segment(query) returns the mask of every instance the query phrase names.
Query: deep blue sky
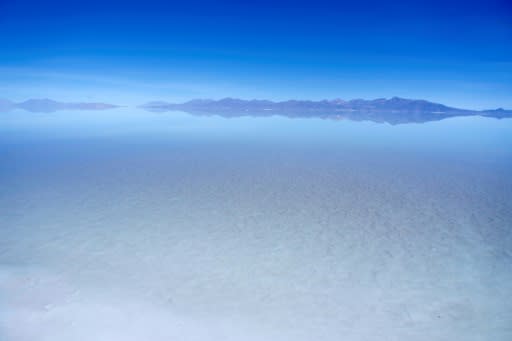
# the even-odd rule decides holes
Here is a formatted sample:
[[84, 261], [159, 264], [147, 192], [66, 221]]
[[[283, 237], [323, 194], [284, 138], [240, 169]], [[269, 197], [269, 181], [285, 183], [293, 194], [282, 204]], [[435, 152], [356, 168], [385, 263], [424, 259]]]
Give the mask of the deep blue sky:
[[276, 99], [371, 98], [396, 96], [427, 99], [461, 107], [477, 108], [512, 107], [512, 5], [504, 1], [360, 1], [356, 2], [296, 1], [252, 1], [247, 3], [219, 1], [42, 1], [0, 0], [0, 97], [21, 100], [31, 97], [49, 97], [60, 100], [96, 100], [125, 104], [136, 104], [149, 100], [179, 101], [200, 97], [231, 97]]

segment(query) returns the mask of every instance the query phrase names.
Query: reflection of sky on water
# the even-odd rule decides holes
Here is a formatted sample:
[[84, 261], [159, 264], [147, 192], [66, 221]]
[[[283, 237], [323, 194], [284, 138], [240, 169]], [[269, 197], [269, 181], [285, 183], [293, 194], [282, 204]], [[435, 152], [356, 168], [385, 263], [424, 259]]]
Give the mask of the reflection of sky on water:
[[0, 131], [5, 139], [12, 134], [48, 139], [75, 138], [115, 137], [166, 140], [226, 140], [250, 140], [257, 139], [259, 143], [277, 140], [278, 143], [311, 144], [326, 142], [333, 143], [349, 142], [358, 145], [385, 145], [393, 148], [422, 147], [426, 149], [459, 149], [463, 151], [469, 147], [480, 149], [488, 148], [487, 152], [494, 152], [497, 148], [506, 152], [512, 143], [510, 136], [512, 120], [504, 119], [490, 119], [479, 117], [462, 117], [421, 124], [415, 123], [393, 126], [373, 122], [334, 121], [319, 119], [291, 119], [282, 117], [254, 118], [248, 117], [227, 119], [217, 116], [197, 117], [178, 112], [154, 113], [135, 109], [122, 108], [106, 111], [81, 111], [45, 113], [32, 113], [21, 110], [0, 115]]
[[0, 211], [0, 338], [8, 340], [108, 340], [167, 339], [332, 340], [399, 339], [422, 340], [507, 340], [511, 337], [512, 277], [511, 240], [512, 212], [512, 120], [460, 118], [422, 124], [393, 125], [312, 119], [195, 117], [180, 113], [157, 114], [126, 109], [103, 112], [61, 112], [46, 114], [15, 112], [0, 115]]

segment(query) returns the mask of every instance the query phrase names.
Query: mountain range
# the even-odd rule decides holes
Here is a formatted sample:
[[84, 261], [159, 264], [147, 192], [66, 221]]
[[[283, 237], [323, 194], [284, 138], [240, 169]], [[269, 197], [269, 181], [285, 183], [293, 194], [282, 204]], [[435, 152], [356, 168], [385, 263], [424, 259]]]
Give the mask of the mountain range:
[[[340, 99], [315, 101], [307, 100], [292, 100], [276, 102], [267, 100], [247, 100], [232, 98], [226, 98], [218, 100], [206, 99], [196, 99], [181, 103], [151, 102], [138, 106], [149, 111], [161, 112], [170, 111], [180, 111], [195, 115], [215, 115], [227, 117], [253, 116], [257, 117], [274, 116], [283, 116], [293, 118], [307, 118], [312, 117], [337, 120], [347, 119], [357, 121], [369, 121], [394, 124], [435, 121], [457, 116], [481, 116], [497, 118], [512, 118], [512, 110], [497, 109], [483, 110], [473, 110], [456, 108], [424, 100], [409, 99], [394, 97], [390, 99], [382, 98], [372, 100], [356, 99], [347, 101]], [[60, 102], [49, 99], [30, 99], [19, 103], [0, 99], [0, 112], [5, 112], [15, 109], [22, 109], [33, 112], [54, 112], [60, 110], [103, 110], [119, 107], [112, 104], [88, 102]]]
[[146, 110], [155, 111], [182, 111], [196, 115], [217, 115], [227, 117], [250, 116], [270, 116], [277, 115], [289, 117], [315, 117], [327, 119], [346, 119], [360, 121], [367, 120], [377, 122], [386, 122], [392, 124], [433, 121], [451, 117], [475, 115], [498, 118], [512, 117], [512, 110], [497, 109], [480, 111], [456, 108], [424, 100], [409, 99], [394, 97], [389, 99], [381, 98], [372, 100], [356, 99], [347, 101], [340, 99], [315, 101], [305, 100], [292, 100], [277, 102], [266, 100], [245, 100], [233, 98], [225, 98], [220, 100], [202, 99], [197, 99], [182, 103], [150, 102], [140, 106]]
[[60, 110], [104, 110], [118, 107], [119, 106], [104, 103], [84, 102], [73, 102], [69, 103], [63, 102], [59, 102], [49, 99], [31, 99], [18, 103], [3, 99], [0, 99], [0, 111], [9, 111], [15, 109], [22, 109], [33, 112], [54, 112]]

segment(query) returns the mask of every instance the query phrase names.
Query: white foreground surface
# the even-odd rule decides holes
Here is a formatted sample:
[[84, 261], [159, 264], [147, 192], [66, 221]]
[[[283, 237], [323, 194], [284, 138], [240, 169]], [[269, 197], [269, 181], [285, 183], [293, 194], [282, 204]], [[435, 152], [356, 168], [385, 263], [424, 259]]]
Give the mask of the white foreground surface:
[[[89, 138], [54, 141], [16, 137], [3, 141], [0, 204], [0, 339], [10, 341], [137, 340], [512, 340], [512, 185], [509, 153], [493, 150], [495, 140], [485, 140], [474, 155], [454, 140], [448, 153], [422, 148], [398, 149], [355, 143], [368, 137], [364, 134], [343, 139], [303, 141], [311, 137], [296, 126], [308, 123], [289, 120], [293, 135], [269, 143], [252, 136], [234, 142], [215, 137], [209, 139], [165, 139], [144, 143], [141, 137], [130, 139]], [[405, 128], [395, 128], [395, 143], [406, 143]], [[369, 126], [369, 135], [385, 128]], [[488, 147], [492, 154], [481, 152]]]

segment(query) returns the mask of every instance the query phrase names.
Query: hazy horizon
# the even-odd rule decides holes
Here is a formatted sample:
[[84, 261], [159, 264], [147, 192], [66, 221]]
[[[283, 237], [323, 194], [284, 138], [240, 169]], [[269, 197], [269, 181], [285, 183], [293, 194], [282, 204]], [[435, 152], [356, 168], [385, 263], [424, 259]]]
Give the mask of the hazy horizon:
[[[147, 100], [142, 102], [132, 102], [131, 104], [121, 103], [115, 103], [111, 101], [87, 101], [82, 99], [65, 101], [54, 98], [37, 96], [33, 97], [18, 97], [22, 99], [15, 100], [9, 99], [11, 98], [0, 97], [0, 100], [5, 100], [15, 104], [19, 104], [28, 101], [43, 101], [47, 100], [62, 103], [95, 103], [108, 104], [120, 107], [131, 107], [135, 108], [145, 104], [156, 103], [161, 103], [178, 104], [198, 100], [207, 100], [218, 101], [231, 99], [235, 100], [250, 101], [269, 101], [275, 103], [280, 103], [290, 101], [303, 101], [320, 102], [327, 101], [334, 102], [340, 100], [346, 102], [357, 101], [361, 100], [365, 101], [369, 101], [399, 99], [418, 101], [424, 101], [432, 103], [446, 105], [446, 103], [439, 102], [428, 100], [424, 98], [405, 98], [397, 96], [368, 98], [361, 97], [357, 98], [344, 98], [340, 97], [315, 99], [307, 98], [289, 98], [278, 100], [274, 100], [267, 98], [262, 98], [250, 97], [244, 98], [232, 96], [216, 97], [192, 97], [179, 101], [174, 102], [163, 98], [155, 98], [151, 100]], [[446, 106], [458, 109], [476, 110], [474, 111], [501, 109], [509, 110], [507, 107], [501, 106], [490, 108], [479, 108], [459, 107], [448, 105]]]
[[[92, 76], [101, 82], [91, 81], [89, 85], [78, 88], [67, 88], [66, 84], [89, 83], [86, 76], [84, 80], [78, 75], [72, 75], [64, 73], [50, 76], [42, 74], [37, 71], [22, 71], [10, 69], [0, 73], [6, 78], [0, 79], [0, 98], [19, 102], [34, 98], [46, 98], [66, 102], [101, 102], [132, 106], [154, 101], [182, 102], [200, 98], [205, 98], [218, 100], [223, 98], [262, 99], [275, 101], [298, 100], [311, 100], [315, 101], [341, 99], [345, 100], [360, 99], [370, 100], [375, 99], [396, 97], [427, 100], [431, 102], [440, 103], [453, 107], [480, 110], [500, 108], [512, 109], [512, 101], [507, 90], [512, 91], [512, 87], [508, 88], [509, 84], [505, 84], [505, 89], [485, 89], [476, 93], [466, 90], [471, 84], [454, 84], [440, 80], [438, 84], [448, 84], [458, 90], [455, 94], [448, 96], [438, 90], [421, 92], [410, 90], [421, 88], [417, 85], [405, 82], [401, 84], [408, 84], [409, 90], [399, 89], [392, 91], [383, 91], [375, 90], [368, 92], [366, 88], [375, 86], [378, 82], [380, 88], [390, 88], [393, 84], [371, 79], [363, 82], [359, 81], [341, 81], [337, 84], [342, 88], [339, 92], [325, 91], [325, 94], [311, 91], [307, 88], [299, 92], [287, 90], [287, 86], [283, 86], [277, 94], [273, 91], [266, 90], [264, 85], [255, 90], [251, 89], [240, 91], [234, 83], [227, 86], [220, 85], [228, 89], [220, 93], [196, 88], [201, 84], [193, 81], [184, 88], [176, 89], [176, 84], [147, 83], [142, 85], [138, 84], [133, 84], [131, 80], [113, 79], [108, 80], [102, 79], [102, 75]], [[12, 83], [15, 78], [21, 79], [26, 78], [30, 79], [22, 89]], [[343, 90], [344, 86], [350, 89], [354, 85], [361, 90]], [[158, 96], [150, 95], [144, 92], [153, 93], [164, 93]], [[437, 82], [433, 82], [429, 86], [435, 89]], [[150, 89], [141, 92], [139, 88]], [[60, 78], [68, 80], [62, 82]], [[121, 86], [124, 90], [117, 90]], [[213, 80], [209, 85], [216, 82]], [[101, 87], [101, 91], [96, 90]]]

